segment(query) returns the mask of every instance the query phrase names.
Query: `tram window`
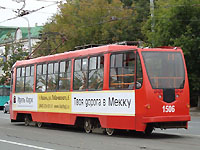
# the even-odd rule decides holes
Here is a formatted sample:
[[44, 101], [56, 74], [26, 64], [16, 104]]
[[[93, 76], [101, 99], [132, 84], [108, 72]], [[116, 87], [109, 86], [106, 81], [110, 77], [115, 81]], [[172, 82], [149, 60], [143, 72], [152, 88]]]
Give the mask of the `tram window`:
[[58, 73], [58, 63], [56, 63], [58, 62], [54, 63], [54, 73]]
[[11, 79], [10, 86], [11, 84], [10, 91], [11, 93], [13, 90], [13, 82], [14, 72], [12, 68], [11, 73]]
[[60, 62], [60, 66], [59, 81], [59, 90], [70, 90], [71, 76], [71, 61], [64, 61]]
[[42, 73], [42, 65], [37, 65], [37, 75], [41, 75]]
[[57, 90], [58, 80], [58, 64], [56, 63], [49, 63], [48, 65], [48, 69], [47, 84], [47, 90], [49, 91], [53, 91]]
[[103, 70], [104, 66], [104, 56], [100, 56], [96, 58], [98, 58], [98, 63], [97, 67], [98, 69], [102, 68]]
[[17, 93], [19, 90], [19, 86], [21, 74], [21, 67], [16, 69], [17, 73], [15, 74], [17, 75], [16, 78], [16, 84], [15, 89]]
[[4, 96], [3, 87], [1, 87], [0, 90], [0, 96]]
[[4, 88], [4, 96], [9, 96], [10, 94], [10, 88]]
[[96, 90], [100, 89], [99, 90], [103, 88], [103, 82], [104, 66], [104, 58], [103, 56], [100, 56], [96, 57], [91, 57], [89, 60], [89, 72], [88, 87], [89, 90]]
[[53, 68], [54, 66], [53, 65], [55, 64], [51, 63], [49, 64], [48, 65], [48, 74], [53, 74]]
[[65, 72], [66, 68], [66, 63], [67, 62], [64, 61], [60, 62], [60, 73], [61, 73]]
[[25, 92], [33, 92], [33, 88], [34, 78], [34, 66], [29, 66], [24, 69], [26, 69], [25, 84]]
[[97, 57], [91, 57], [89, 61], [89, 70], [91, 70], [96, 69], [97, 63]]
[[111, 56], [111, 58], [110, 63], [111, 61], [110, 70], [110, 89], [132, 89], [134, 88], [135, 66], [135, 54], [133, 51], [129, 52], [131, 51], [123, 53], [116, 53], [118, 54], [113, 53]]
[[77, 59], [75, 60], [75, 64], [73, 84], [74, 84], [73, 87], [74, 90], [85, 90], [87, 87], [87, 82], [88, 78], [87, 80], [88, 70], [88, 59], [86, 58], [82, 59]]
[[22, 69], [21, 76], [24, 77], [25, 75], [25, 67], [22, 67]]
[[122, 67], [123, 59], [123, 54], [116, 54], [118, 55], [114, 55], [116, 56], [115, 59], [115, 67], [117, 68]]
[[141, 63], [140, 58], [137, 52], [137, 57], [136, 61], [137, 59], [136, 68], [136, 89], [140, 89], [142, 86], [143, 81], [143, 77]]
[[47, 64], [43, 64], [43, 68], [42, 71], [43, 73], [42, 74], [46, 75], [47, 71]]
[[181, 53], [177, 52], [156, 52], [150, 51], [148, 52], [142, 52], [142, 54], [144, 61], [148, 77], [150, 82], [153, 89], [175, 89], [184, 88], [185, 79], [185, 75], [184, 66]]
[[115, 66], [115, 56], [117, 55], [111, 55], [110, 64], [112, 65], [110, 66], [111, 68]]
[[20, 77], [21, 75], [21, 67], [16, 69], [17, 71], [17, 77]]
[[34, 68], [36, 67], [32, 66], [31, 67], [31, 76], [34, 76]]
[[10, 94], [10, 88], [9, 88], [6, 86], [1, 86], [0, 89], [0, 96], [9, 96]]
[[14, 91], [19, 92], [23, 92], [24, 90], [24, 83], [25, 69], [24, 67], [20, 67], [18, 68], [17, 69], [16, 85], [16, 90]]
[[81, 71], [81, 59], [77, 59], [76, 61], [75, 59], [75, 71]]
[[67, 61], [66, 64], [66, 71], [67, 73], [71, 73], [71, 61]]
[[86, 58], [87, 59], [83, 59], [82, 62], [82, 69], [83, 71], [87, 71], [88, 67], [88, 59]]
[[42, 92], [46, 91], [46, 68], [47, 70], [46, 64], [41, 64], [43, 65], [37, 65], [37, 75], [36, 79], [37, 77], [36, 82], [36, 91], [38, 92]]
[[28, 67], [26, 67], [26, 75], [24, 76], [30, 76], [30, 66]]

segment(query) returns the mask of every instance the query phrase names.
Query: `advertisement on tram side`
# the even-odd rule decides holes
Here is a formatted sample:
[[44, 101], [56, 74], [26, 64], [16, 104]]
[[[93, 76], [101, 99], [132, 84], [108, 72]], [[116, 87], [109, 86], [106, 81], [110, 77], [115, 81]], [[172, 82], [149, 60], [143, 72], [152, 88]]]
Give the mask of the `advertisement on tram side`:
[[105, 92], [81, 92], [73, 93], [72, 96], [72, 112], [75, 113], [82, 113], [101, 114], [120, 115], [135, 115], [135, 92], [133, 91], [109, 91]]
[[90, 114], [94, 114], [121, 115], [125, 115], [134, 116], [135, 114], [135, 91], [133, 90], [131, 91], [121, 91], [87, 92], [51, 92], [47, 93], [25, 94], [13, 94], [13, 110], [30, 111], [45, 112], [66, 113]]

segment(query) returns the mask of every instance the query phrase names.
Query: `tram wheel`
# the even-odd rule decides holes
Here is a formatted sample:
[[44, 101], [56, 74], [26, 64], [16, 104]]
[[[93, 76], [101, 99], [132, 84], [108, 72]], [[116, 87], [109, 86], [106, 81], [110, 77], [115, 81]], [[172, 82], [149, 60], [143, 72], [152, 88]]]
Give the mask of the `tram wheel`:
[[114, 129], [110, 128], [106, 128], [105, 131], [107, 135], [112, 136], [114, 133]]
[[31, 122], [31, 121], [28, 115], [26, 115], [24, 119], [25, 125], [25, 126], [29, 126]]
[[92, 124], [91, 119], [87, 118], [86, 118], [84, 122], [84, 128], [86, 133], [91, 133], [92, 131]]
[[43, 125], [43, 123], [41, 122], [37, 122], [37, 125], [40, 129]]
[[155, 128], [151, 125], [147, 125], [147, 126], [144, 133], [146, 134], [144, 135], [151, 135], [154, 129]]

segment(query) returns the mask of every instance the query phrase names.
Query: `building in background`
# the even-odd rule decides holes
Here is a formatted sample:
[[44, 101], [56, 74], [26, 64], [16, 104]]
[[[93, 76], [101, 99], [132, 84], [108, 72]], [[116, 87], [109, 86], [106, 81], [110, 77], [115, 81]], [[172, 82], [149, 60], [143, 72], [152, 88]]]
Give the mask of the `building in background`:
[[[30, 27], [30, 36], [28, 32], [28, 27], [12, 27], [0, 26], [0, 57], [1, 61], [6, 61], [7, 58], [5, 58], [5, 46], [8, 44], [14, 44], [19, 43], [24, 46], [23, 47], [24, 51], [28, 51], [29, 49], [29, 42], [31, 45], [32, 48], [36, 43], [40, 41], [40, 34], [43, 27], [41, 26]], [[3, 73], [2, 68], [4, 66], [0, 66], [0, 77]], [[29, 35], [30, 37], [30, 42], [29, 39]]]

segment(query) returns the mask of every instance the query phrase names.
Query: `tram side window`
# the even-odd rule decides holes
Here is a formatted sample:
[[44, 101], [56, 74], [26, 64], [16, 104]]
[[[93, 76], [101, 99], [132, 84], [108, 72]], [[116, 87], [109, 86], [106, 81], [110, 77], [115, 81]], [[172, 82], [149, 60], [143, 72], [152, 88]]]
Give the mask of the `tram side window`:
[[34, 66], [28, 66], [24, 69], [26, 69], [25, 78], [25, 92], [33, 92], [34, 77]]
[[129, 51], [130, 52], [112, 54], [111, 56], [110, 63], [110, 89], [133, 89], [134, 87], [135, 68], [135, 54], [132, 50], [131, 52]]
[[136, 68], [136, 89], [140, 89], [142, 86], [143, 81], [143, 77], [141, 63], [140, 58], [137, 52], [137, 57], [136, 61], [137, 59]]
[[48, 65], [48, 69], [47, 84], [47, 90], [49, 91], [53, 91], [57, 90], [58, 82], [58, 64], [57, 62], [55, 63], [49, 63]]
[[85, 58], [81, 59], [76, 59], [75, 61], [74, 72], [73, 87], [74, 90], [85, 90], [87, 88], [88, 68], [88, 58]]
[[[10, 91], [11, 93], [13, 90], [13, 82], [14, 72], [12, 68], [11, 73], [11, 79], [10, 86], [11, 84]], [[9, 94], [10, 94], [10, 93], [9, 92]]]
[[37, 75], [36, 79], [37, 77], [36, 86], [36, 91], [38, 92], [42, 92], [46, 91], [46, 83], [47, 69], [47, 64], [39, 64], [41, 65], [37, 65]]
[[25, 69], [24, 67], [20, 67], [18, 68], [17, 69], [16, 84], [16, 92], [23, 92], [24, 90], [24, 83]]
[[0, 87], [0, 96], [9, 96], [10, 94], [10, 88], [6, 87], [7, 86], [4, 86]]
[[1, 88], [0, 86], [0, 96], [3, 96], [4, 95], [3, 90], [2, 86]]
[[103, 56], [99, 56], [97, 57], [91, 57], [89, 60], [89, 72], [88, 87], [89, 90], [95, 90], [102, 89], [103, 87], [103, 83], [104, 67], [104, 58]]
[[62, 61], [60, 62], [60, 66], [59, 81], [59, 90], [70, 90], [71, 76], [71, 61]]
[[4, 88], [4, 96], [9, 96], [10, 94], [10, 88]]

